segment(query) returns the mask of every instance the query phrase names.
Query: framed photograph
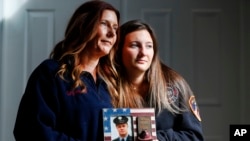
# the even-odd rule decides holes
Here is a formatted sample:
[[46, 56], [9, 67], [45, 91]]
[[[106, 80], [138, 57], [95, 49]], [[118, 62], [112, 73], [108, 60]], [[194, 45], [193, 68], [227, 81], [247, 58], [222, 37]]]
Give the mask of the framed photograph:
[[155, 112], [154, 108], [104, 108], [102, 112], [103, 112], [103, 125], [104, 137], [104, 141], [118, 141], [122, 140], [127, 141], [157, 141], [156, 133]]

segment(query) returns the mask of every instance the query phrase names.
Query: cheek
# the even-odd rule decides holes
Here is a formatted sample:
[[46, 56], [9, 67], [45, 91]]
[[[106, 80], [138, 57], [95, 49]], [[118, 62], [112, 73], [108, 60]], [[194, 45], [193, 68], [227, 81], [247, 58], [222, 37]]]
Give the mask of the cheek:
[[96, 34], [95, 38], [99, 39], [98, 40], [106, 35], [104, 31], [105, 30], [99, 29]]
[[150, 51], [148, 55], [151, 61], [152, 61], [152, 60], [154, 56], [154, 51], [152, 51], [154, 50]]
[[128, 47], [126, 48], [125, 46], [123, 50], [122, 53], [123, 51], [123, 56], [127, 56], [127, 58], [133, 59], [131, 58], [136, 58], [137, 54], [137, 51], [134, 49], [132, 49]]
[[126, 65], [128, 60], [127, 59], [127, 54], [123, 52], [122, 55], [122, 61], [124, 65]]
[[113, 36], [114, 41], [114, 45], [116, 43], [117, 39], [117, 34], [115, 34], [114, 38]]
[[128, 50], [123, 50], [122, 55], [123, 62], [127, 61], [125, 62], [131, 62], [132, 59], [136, 57], [133, 57], [136, 55], [132, 54], [134, 53]]
[[100, 28], [97, 30], [96, 37], [98, 37], [102, 36], [102, 30]]

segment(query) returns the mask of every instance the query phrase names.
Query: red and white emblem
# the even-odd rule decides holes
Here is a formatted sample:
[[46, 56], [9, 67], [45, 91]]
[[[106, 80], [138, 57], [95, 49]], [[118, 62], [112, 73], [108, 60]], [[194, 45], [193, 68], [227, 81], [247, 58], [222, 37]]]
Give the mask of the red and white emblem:
[[168, 97], [169, 103], [174, 103], [178, 101], [179, 95], [179, 90], [177, 88], [173, 86], [169, 86], [168, 88], [167, 86], [168, 93]]

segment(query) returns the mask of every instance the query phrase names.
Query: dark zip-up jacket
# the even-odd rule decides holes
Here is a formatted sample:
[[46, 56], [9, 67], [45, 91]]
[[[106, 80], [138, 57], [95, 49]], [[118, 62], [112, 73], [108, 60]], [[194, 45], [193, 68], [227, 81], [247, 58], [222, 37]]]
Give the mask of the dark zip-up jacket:
[[[174, 114], [170, 112], [166, 109], [162, 110], [159, 114], [156, 115], [156, 119], [157, 137], [159, 141], [204, 141], [203, 131], [202, 130], [202, 126], [199, 113], [198, 106], [195, 100], [189, 103], [190, 104], [186, 111], [179, 114]], [[181, 101], [180, 96], [181, 94], [178, 89], [172, 86], [171, 85], [168, 89], [169, 93], [170, 101], [175, 103], [176, 105], [180, 105], [179, 102]], [[193, 97], [194, 99], [194, 96], [189, 97]]]
[[56, 74], [59, 68], [58, 62], [48, 59], [43, 62], [34, 70], [29, 79], [23, 96], [20, 103], [14, 128], [14, 136], [17, 141], [103, 141], [103, 131], [102, 112], [102, 108], [112, 108], [111, 99], [105, 83], [101, 78], [98, 78], [95, 84], [93, 77], [87, 72], [85, 72], [80, 76], [87, 88], [87, 92], [83, 93], [78, 89], [72, 90], [72, 81], [68, 80], [64, 81]]
[[186, 112], [182, 114], [177, 115], [173, 115], [173, 114], [166, 110], [164, 110], [159, 114], [161, 115], [156, 116], [156, 123], [157, 133], [157, 137], [159, 141], [203, 141], [203, 134], [202, 129], [201, 122], [197, 120], [197, 118], [190, 112]]

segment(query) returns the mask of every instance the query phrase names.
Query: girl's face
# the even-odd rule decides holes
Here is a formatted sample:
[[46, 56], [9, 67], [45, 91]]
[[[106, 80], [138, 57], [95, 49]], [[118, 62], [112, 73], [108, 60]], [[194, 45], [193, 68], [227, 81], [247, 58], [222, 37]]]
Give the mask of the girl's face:
[[124, 47], [123, 45], [122, 54], [122, 60], [125, 67], [127, 71], [132, 73], [135, 72], [144, 72], [148, 70], [151, 64], [154, 54], [153, 41], [148, 31], [146, 30], [139, 30], [130, 33], [125, 36]]
[[117, 39], [117, 30], [119, 25], [118, 24], [118, 20], [115, 12], [111, 10], [104, 10], [101, 18], [99, 24], [97, 31], [97, 33], [95, 41], [95, 48], [96, 52], [99, 56], [103, 56], [108, 54], [115, 43]]

